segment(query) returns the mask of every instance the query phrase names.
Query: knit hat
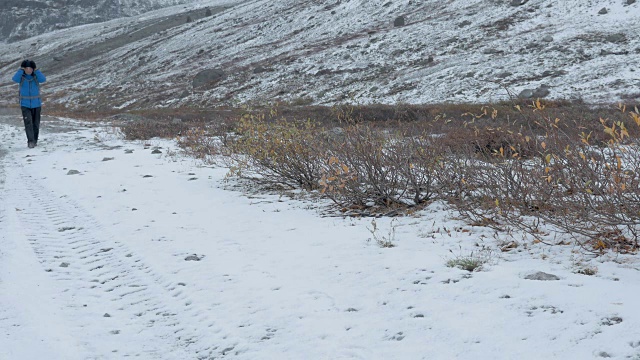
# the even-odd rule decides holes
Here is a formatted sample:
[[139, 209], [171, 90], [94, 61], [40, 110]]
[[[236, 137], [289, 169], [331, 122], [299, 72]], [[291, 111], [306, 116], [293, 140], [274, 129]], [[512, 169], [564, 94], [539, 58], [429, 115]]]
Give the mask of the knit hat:
[[34, 61], [30, 60], [23, 60], [21, 64], [21, 68], [24, 68], [29, 67], [35, 70], [36, 69], [36, 65]]

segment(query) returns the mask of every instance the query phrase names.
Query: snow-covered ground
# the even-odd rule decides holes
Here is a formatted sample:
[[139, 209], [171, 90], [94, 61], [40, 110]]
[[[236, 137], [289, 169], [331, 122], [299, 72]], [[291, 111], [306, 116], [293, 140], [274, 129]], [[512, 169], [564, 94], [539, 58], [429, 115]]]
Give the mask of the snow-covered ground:
[[[579, 359], [605, 358], [640, 359], [640, 263], [635, 256], [607, 256], [594, 260], [572, 246], [549, 246], [525, 242], [456, 221], [441, 203], [417, 214], [395, 219], [377, 219], [377, 236], [388, 236], [392, 226], [394, 248], [381, 248], [371, 241], [371, 219], [324, 217], [328, 203], [252, 191], [225, 177], [227, 170], [199, 165], [197, 161], [179, 155], [172, 141], [127, 142], [119, 139], [109, 126], [64, 119], [45, 122], [38, 148], [28, 149], [19, 116], [0, 116], [0, 360], [65, 359]], [[481, 271], [471, 273], [446, 266], [447, 260], [472, 254], [491, 258]], [[560, 280], [540, 281], [525, 278], [539, 271], [558, 276]], [[514, 240], [520, 243], [513, 251], [501, 252], [497, 245]], [[576, 274], [577, 268], [598, 268], [595, 276]]]

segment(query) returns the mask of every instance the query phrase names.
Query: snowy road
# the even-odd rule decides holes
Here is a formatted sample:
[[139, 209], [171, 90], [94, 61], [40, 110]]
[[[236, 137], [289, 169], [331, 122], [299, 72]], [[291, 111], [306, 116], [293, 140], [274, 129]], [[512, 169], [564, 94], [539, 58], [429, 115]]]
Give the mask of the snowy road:
[[[17, 216], [18, 210], [15, 206], [15, 195], [7, 183], [7, 158], [9, 150], [7, 136], [15, 137], [16, 132], [2, 134], [0, 146], [0, 293], [0, 359], [35, 359], [45, 354], [59, 354], [59, 358], [84, 359], [88, 354], [69, 332], [70, 328], [63, 319], [62, 308], [55, 304], [60, 293], [50, 281], [28, 241]], [[0, 117], [5, 122], [18, 118]]]
[[[168, 282], [150, 268], [112, 235], [101, 221], [89, 215], [83, 206], [65, 197], [60, 197], [47, 188], [46, 177], [42, 177], [27, 155], [26, 162], [7, 157], [8, 149], [1, 148], [0, 175], [2, 190], [0, 221], [2, 225], [2, 270], [0, 278], [0, 307], [3, 332], [9, 346], [0, 348], [8, 351], [7, 359], [34, 359], [46, 354], [46, 359], [75, 359], [94, 358], [88, 354], [114, 354], [114, 358], [139, 356], [151, 359], [187, 359], [212, 356], [217, 348], [205, 340], [205, 334], [216, 329], [204, 314], [189, 305], [193, 302], [185, 296], [180, 286]], [[15, 132], [4, 133], [3, 144], [7, 144], [7, 136], [14, 138]], [[42, 292], [32, 297], [34, 288]], [[189, 319], [188, 325], [181, 322], [184, 318]], [[31, 303], [24, 307], [25, 298]], [[120, 350], [126, 342], [126, 351]], [[19, 132], [16, 137], [23, 138]]]
[[[368, 241], [371, 219], [321, 218], [315, 209], [323, 203], [294, 200], [279, 194], [252, 193], [225, 181], [226, 169], [203, 167], [193, 160], [175, 155], [172, 141], [127, 142], [118, 138], [111, 127], [64, 119], [46, 119], [38, 148], [28, 150], [18, 116], [0, 113], [0, 360], [139, 359], [444, 359], [640, 359], [640, 311], [636, 305], [640, 292], [640, 265], [636, 256], [615, 256], [593, 259], [568, 246], [550, 246], [521, 242], [513, 252], [495, 252], [483, 271], [471, 273], [444, 265], [448, 259], [478, 251], [477, 243], [495, 249], [499, 240], [490, 229], [467, 226], [451, 218], [438, 203], [418, 215], [398, 218], [392, 249], [383, 249]], [[540, 281], [525, 279], [537, 270], [556, 275], [558, 280]], [[382, 236], [386, 236], [391, 225], [388, 219], [377, 220]], [[597, 269], [595, 276], [580, 275], [575, 270], [586, 267]]]

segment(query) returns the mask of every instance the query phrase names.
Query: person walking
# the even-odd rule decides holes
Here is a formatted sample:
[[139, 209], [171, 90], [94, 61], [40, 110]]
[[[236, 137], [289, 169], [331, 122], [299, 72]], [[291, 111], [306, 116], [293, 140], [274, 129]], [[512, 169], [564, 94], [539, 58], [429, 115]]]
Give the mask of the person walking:
[[31, 60], [25, 60], [21, 63], [21, 67], [13, 77], [13, 81], [19, 84], [19, 88], [20, 104], [29, 148], [33, 148], [37, 145], [39, 133], [41, 113], [40, 84], [46, 81], [45, 75], [37, 68], [35, 62]]

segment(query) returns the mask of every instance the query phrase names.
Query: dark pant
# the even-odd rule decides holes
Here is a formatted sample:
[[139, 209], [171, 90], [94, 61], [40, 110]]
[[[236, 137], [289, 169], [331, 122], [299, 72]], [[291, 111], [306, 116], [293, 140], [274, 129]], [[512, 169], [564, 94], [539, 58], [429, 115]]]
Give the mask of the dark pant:
[[29, 143], [37, 143], [39, 134], [40, 123], [41, 113], [41, 107], [33, 108], [21, 107], [25, 128], [26, 135]]

